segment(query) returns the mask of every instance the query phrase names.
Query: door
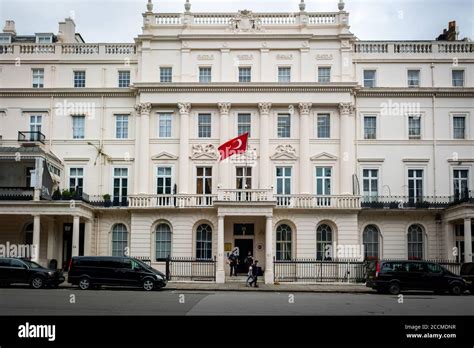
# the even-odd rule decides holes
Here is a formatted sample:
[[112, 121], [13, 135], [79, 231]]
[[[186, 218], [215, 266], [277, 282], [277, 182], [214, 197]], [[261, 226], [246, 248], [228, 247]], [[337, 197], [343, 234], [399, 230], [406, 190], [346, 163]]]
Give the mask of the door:
[[5, 258], [0, 258], [0, 284], [1, 284], [6, 281], [9, 277], [10, 264], [10, 260]]
[[28, 283], [29, 279], [29, 274], [27, 266], [22, 262], [16, 259], [10, 259], [10, 271], [9, 282], [12, 283]]
[[[72, 255], [72, 239], [73, 223], [64, 223], [63, 228], [63, 269], [66, 270], [69, 264], [69, 260], [71, 259]], [[79, 256], [84, 256], [84, 239], [85, 225], [82, 223], [80, 223], [79, 228]]]
[[433, 263], [427, 263], [427, 269], [425, 287], [428, 290], [433, 290], [448, 289], [448, 279], [444, 275], [443, 269], [437, 264]]
[[416, 289], [420, 290], [429, 288], [429, 283], [427, 280], [427, 268], [425, 263], [421, 262], [410, 262], [406, 264], [409, 271], [405, 273], [405, 277], [404, 284], [401, 286], [406, 289]]
[[248, 270], [248, 266], [245, 263], [245, 259], [250, 251], [253, 256], [253, 239], [235, 239], [235, 247], [239, 247], [239, 256], [238, 258], [239, 262], [237, 268], [237, 273], [242, 273], [247, 274]]

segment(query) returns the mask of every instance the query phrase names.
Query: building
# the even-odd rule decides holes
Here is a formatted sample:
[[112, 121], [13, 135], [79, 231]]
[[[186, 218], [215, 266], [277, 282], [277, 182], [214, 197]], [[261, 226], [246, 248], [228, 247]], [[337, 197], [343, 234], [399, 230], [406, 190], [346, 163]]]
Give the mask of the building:
[[[130, 44], [85, 43], [71, 18], [60, 24], [58, 34], [38, 33], [33, 36], [17, 36], [14, 21], [8, 21], [0, 38], [0, 243], [39, 244], [38, 262], [46, 264], [53, 258], [66, 265], [71, 255], [128, 255], [150, 258], [155, 267], [163, 267], [165, 258], [217, 259], [216, 282], [225, 282], [227, 252], [238, 246], [241, 254], [251, 250], [265, 270], [265, 282], [273, 282], [273, 259], [327, 259], [328, 246], [365, 246], [365, 258], [411, 258], [472, 260], [474, 157], [474, 44], [467, 39], [422, 41], [361, 41], [349, 31], [349, 16], [341, 0], [338, 12], [324, 13], [307, 12], [302, 0], [297, 13], [255, 13], [246, 9], [237, 13], [194, 13], [188, 0], [183, 14], [154, 12], [151, 0], [143, 17], [143, 32]], [[220, 163], [217, 148], [221, 143], [249, 131], [249, 151]]]

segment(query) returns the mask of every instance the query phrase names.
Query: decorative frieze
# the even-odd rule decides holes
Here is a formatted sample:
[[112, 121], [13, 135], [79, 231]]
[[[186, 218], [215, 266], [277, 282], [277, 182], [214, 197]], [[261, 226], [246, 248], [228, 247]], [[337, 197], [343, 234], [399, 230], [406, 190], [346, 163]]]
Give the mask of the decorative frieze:
[[331, 54], [317, 54], [316, 56], [316, 60], [333, 60], [333, 55]]
[[224, 114], [228, 114], [230, 111], [231, 107], [231, 103], [225, 102], [220, 102], [222, 103], [218, 103], [218, 105], [219, 111], [221, 115]]
[[178, 103], [178, 107], [180, 115], [181, 114], [189, 114], [191, 109], [191, 104], [189, 103]]
[[268, 114], [270, 112], [272, 105], [271, 103], [267, 102], [261, 102], [263, 103], [259, 103], [258, 105], [260, 113], [261, 114]]
[[293, 160], [297, 159], [296, 152], [296, 150], [293, 145], [289, 144], [284, 144], [286, 145], [280, 145], [276, 147], [275, 152], [271, 158], [274, 159], [278, 159], [283, 160], [281, 159]]
[[150, 103], [142, 103], [135, 105], [135, 110], [138, 115], [147, 115], [151, 112], [152, 104]]
[[277, 54], [276, 59], [279, 60], [293, 60], [293, 55], [291, 54]]
[[311, 111], [312, 107], [312, 103], [299, 103], [299, 106], [300, 114], [309, 114]]
[[210, 54], [201, 54], [197, 56], [197, 60], [202, 61], [210, 61], [214, 60], [214, 55]]
[[238, 60], [243, 61], [249, 61], [254, 59], [253, 56], [254, 55], [248, 54], [239, 54], [241, 55], [237, 55]]
[[351, 115], [355, 112], [355, 108], [354, 104], [350, 103], [341, 103], [340, 102], [339, 107], [340, 114], [346, 114]]
[[190, 158], [193, 159], [201, 159], [215, 160], [219, 158], [219, 154], [218, 151], [214, 145], [210, 144], [204, 145], [200, 144], [196, 144], [192, 146], [192, 154]]

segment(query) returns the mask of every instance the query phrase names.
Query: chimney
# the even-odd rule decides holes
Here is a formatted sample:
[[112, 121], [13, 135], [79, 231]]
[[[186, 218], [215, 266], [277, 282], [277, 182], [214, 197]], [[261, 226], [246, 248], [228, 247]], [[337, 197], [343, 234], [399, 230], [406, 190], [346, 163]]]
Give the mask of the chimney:
[[76, 26], [74, 20], [71, 18], [66, 18], [64, 22], [59, 22], [58, 38], [59, 42], [68, 43], [75, 43]]
[[3, 29], [3, 33], [9, 33], [11, 34], [16, 35], [15, 24], [16, 23], [12, 20], [6, 20], [5, 25]]
[[456, 25], [456, 21], [450, 21], [448, 25], [448, 29], [443, 29], [443, 33], [442, 34], [438, 36], [437, 40], [440, 41], [454, 41], [458, 40], [459, 32], [458, 28]]

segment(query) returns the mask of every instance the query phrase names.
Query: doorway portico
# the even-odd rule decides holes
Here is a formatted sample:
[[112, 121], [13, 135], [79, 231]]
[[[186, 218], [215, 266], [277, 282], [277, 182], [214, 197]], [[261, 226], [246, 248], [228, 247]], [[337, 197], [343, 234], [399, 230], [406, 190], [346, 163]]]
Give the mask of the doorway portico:
[[[225, 277], [229, 272], [229, 268], [226, 264], [226, 260], [227, 256], [235, 247], [239, 247], [239, 252], [246, 252], [250, 251], [264, 272], [264, 279], [266, 284], [271, 284], [274, 282], [273, 269], [273, 247], [274, 243], [273, 230], [273, 207], [268, 205], [264, 206], [226, 206], [218, 207], [217, 256], [216, 283], [225, 283]], [[242, 261], [246, 255], [240, 255]]]

